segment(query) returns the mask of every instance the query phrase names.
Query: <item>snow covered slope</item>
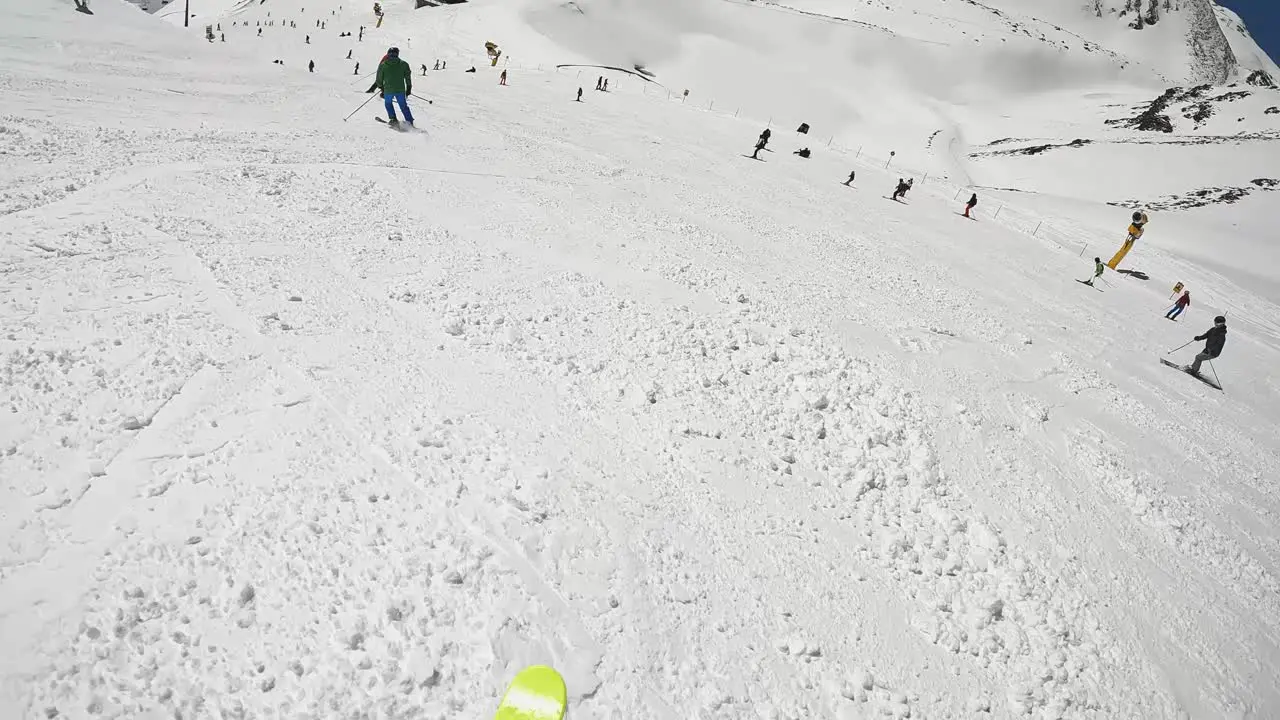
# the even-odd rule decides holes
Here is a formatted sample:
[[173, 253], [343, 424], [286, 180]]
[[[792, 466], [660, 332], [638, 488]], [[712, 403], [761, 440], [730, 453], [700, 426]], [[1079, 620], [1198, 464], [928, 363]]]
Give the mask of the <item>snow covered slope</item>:
[[[0, 647], [0, 718], [486, 717], [518, 667], [548, 661], [566, 673], [574, 718], [1266, 718], [1280, 714], [1280, 489], [1280, 348], [1267, 190], [1199, 208], [1160, 209], [1129, 261], [1149, 282], [1111, 273], [1089, 289], [1092, 255], [1114, 252], [1131, 209], [1105, 204], [1179, 193], [1204, 174], [1215, 183], [1247, 177], [1275, 143], [1174, 144], [1230, 132], [1226, 111], [1156, 134], [1103, 122], [1161, 94], [1157, 69], [1083, 60], [1032, 94], [1028, 78], [1057, 61], [1045, 53], [967, 89], [946, 84], [966, 74], [944, 66], [928, 80], [937, 16], [889, 30], [753, 5], [684, 6], [737, 20], [670, 35], [666, 56], [644, 59], [663, 87], [622, 72], [551, 65], [613, 62], [533, 6], [491, 2], [419, 10], [392, 0], [379, 30], [366, 9], [320, 0], [201, 6], [189, 32], [115, 0], [92, 0], [92, 17], [52, 1], [0, 5]], [[416, 67], [447, 58], [449, 70], [415, 77], [420, 132], [397, 134], [374, 122], [366, 75], [391, 43]], [[1226, 394], [1155, 362], [1229, 311], [1227, 352], [1214, 365]], [[969, 179], [1022, 179], [1017, 192], [980, 189], [976, 222], [959, 216]], [[1112, 142], [993, 156], [1001, 147], [1067, 143], [1081, 127]], [[1173, 282], [1189, 283], [1194, 305], [1177, 323], [1161, 319]], [[711, 106], [719, 78], [760, 105]], [[774, 111], [773, 153], [742, 157]], [[509, 86], [483, 60], [486, 39], [503, 45]], [[906, 171], [918, 178], [904, 205], [884, 197]], [[227, 42], [204, 43], [203, 25], [221, 23]], [[947, 13], [992, 14], [969, 3], [946, 3]], [[1146, 169], [1122, 184], [1115, 167]], [[1188, 362], [1199, 342], [1166, 356]], [[606, 71], [612, 92], [590, 90]], [[715, 69], [741, 60], [741, 77]]]

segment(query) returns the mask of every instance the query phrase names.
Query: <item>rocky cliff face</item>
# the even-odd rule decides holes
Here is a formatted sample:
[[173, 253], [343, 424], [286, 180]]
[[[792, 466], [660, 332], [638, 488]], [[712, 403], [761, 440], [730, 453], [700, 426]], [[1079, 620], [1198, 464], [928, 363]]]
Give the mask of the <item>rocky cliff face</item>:
[[1187, 42], [1190, 53], [1192, 80], [1220, 84], [1228, 82], [1238, 71], [1238, 60], [1215, 14], [1213, 0], [1180, 0], [1183, 11], [1187, 13]]

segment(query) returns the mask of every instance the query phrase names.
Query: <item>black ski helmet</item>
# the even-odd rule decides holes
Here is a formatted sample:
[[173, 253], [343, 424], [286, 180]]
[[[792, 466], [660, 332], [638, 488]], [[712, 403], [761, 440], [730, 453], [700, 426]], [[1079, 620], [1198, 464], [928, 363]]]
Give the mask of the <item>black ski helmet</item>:
[[398, 56], [399, 52], [398, 47], [390, 47], [386, 53], [390, 56]]
[[1134, 223], [1141, 222], [1142, 218], [1142, 213], [1135, 211], [1132, 216], [1132, 219]]
[[1225, 317], [1220, 315], [1215, 317], [1214, 321], [1216, 325], [1225, 325], [1226, 321]]
[[1095, 257], [1095, 263], [1101, 263], [1101, 261], [1099, 257]]

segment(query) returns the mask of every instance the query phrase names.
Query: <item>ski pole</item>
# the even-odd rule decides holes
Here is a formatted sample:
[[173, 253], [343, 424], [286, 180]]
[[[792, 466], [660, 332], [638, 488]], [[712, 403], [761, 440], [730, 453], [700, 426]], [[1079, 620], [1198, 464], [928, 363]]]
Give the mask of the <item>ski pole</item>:
[[1215, 381], [1221, 391], [1222, 385], [1220, 380], [1216, 374], [1216, 370], [1213, 365], [1211, 358], [1209, 361], [1210, 366], [1215, 378]]
[[344, 119], [344, 123], [352, 116], [358, 112], [375, 97], [371, 94], [369, 98], [365, 101]]
[[1170, 354], [1188, 346], [1197, 340], [1192, 340], [1179, 347], [1169, 351], [1165, 355]]
[[416, 95], [417, 94], [410, 94], [410, 97], [425, 101], [429, 104], [433, 104], [433, 101]]

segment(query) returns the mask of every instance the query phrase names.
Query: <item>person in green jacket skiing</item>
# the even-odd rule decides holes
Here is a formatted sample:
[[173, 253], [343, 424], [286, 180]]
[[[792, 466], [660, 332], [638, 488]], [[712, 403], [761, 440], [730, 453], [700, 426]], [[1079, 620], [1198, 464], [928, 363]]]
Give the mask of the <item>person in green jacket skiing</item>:
[[1094, 276], [1083, 283], [1092, 286], [1095, 280], [1103, 275], [1106, 267], [1098, 257], [1095, 257], [1095, 272]]
[[398, 104], [407, 124], [413, 127], [414, 119], [407, 103], [407, 95], [412, 93], [412, 67], [399, 57], [399, 48], [391, 47], [378, 66], [375, 81], [368, 92], [381, 91], [388, 117], [388, 123], [393, 126], [399, 126], [394, 104]]

